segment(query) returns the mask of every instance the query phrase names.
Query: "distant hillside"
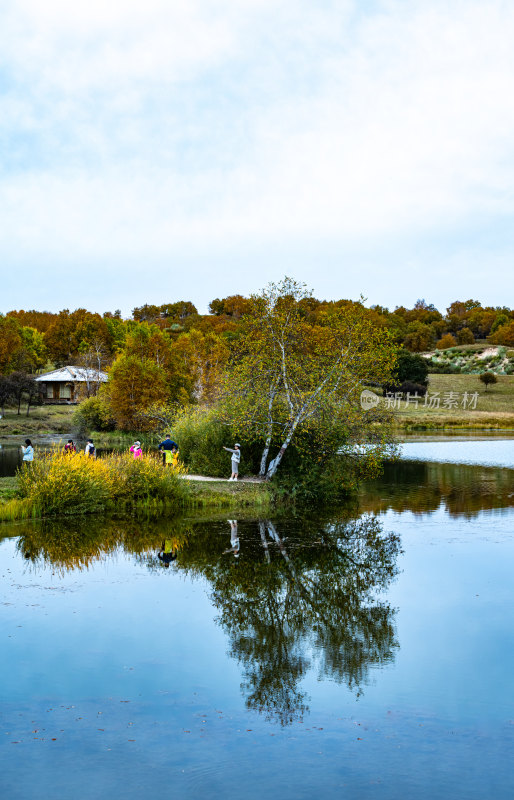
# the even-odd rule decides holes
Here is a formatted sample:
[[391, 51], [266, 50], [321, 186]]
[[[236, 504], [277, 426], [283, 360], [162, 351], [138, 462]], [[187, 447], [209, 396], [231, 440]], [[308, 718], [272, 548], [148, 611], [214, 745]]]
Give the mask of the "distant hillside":
[[514, 349], [510, 349], [504, 346], [492, 346], [484, 342], [480, 343], [458, 346], [446, 349], [427, 352], [422, 354], [430, 363], [428, 372], [447, 374], [480, 374], [489, 370], [498, 375], [509, 375], [514, 374]]

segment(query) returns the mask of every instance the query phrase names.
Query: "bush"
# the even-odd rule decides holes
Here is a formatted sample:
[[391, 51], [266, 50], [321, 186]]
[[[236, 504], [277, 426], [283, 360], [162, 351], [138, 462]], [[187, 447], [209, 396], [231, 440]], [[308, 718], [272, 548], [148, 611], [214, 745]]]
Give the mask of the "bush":
[[258, 474], [260, 463], [260, 455], [263, 446], [262, 442], [248, 442], [233, 428], [220, 420], [215, 409], [208, 409], [197, 407], [189, 407], [180, 412], [172, 427], [172, 436], [179, 446], [180, 458], [190, 473], [218, 477], [227, 477], [230, 473], [230, 454], [223, 447], [233, 447], [235, 442], [241, 442], [241, 452], [240, 473]]
[[427, 359], [417, 354], [411, 353], [403, 349], [398, 354], [397, 363], [394, 374], [394, 384], [398, 385], [406, 381], [410, 381], [417, 384], [422, 384], [426, 386], [428, 383], [428, 365], [429, 363]]
[[107, 406], [100, 396], [96, 396], [84, 400], [73, 414], [72, 423], [79, 434], [83, 435], [87, 435], [93, 431], [111, 431], [115, 429], [115, 422], [111, 415]]
[[445, 350], [457, 346], [457, 341], [453, 335], [447, 332], [436, 344], [436, 348], [440, 350]]
[[136, 507], [152, 501], [179, 506], [183, 504], [190, 490], [186, 481], [182, 481], [175, 470], [163, 468], [160, 459], [147, 456], [137, 460], [128, 455], [119, 456], [113, 455], [99, 459], [92, 459], [81, 452], [70, 456], [60, 451], [32, 462], [30, 466], [24, 466], [18, 473], [19, 490], [21, 497], [29, 499], [39, 515], [65, 515], [95, 513], [103, 510]]
[[458, 344], [473, 344], [475, 340], [472, 331], [467, 327], [463, 327], [457, 334], [457, 338]]
[[41, 514], [60, 514], [93, 513], [104, 509], [108, 503], [111, 492], [107, 464], [102, 460], [92, 460], [83, 453], [72, 456], [59, 453], [38, 459], [21, 469], [18, 475], [19, 490], [22, 497], [30, 499]]
[[384, 386], [383, 393], [385, 397], [387, 393], [400, 394], [405, 397], [408, 394], [413, 395], [417, 393], [420, 396], [424, 397], [427, 392], [427, 386], [409, 381], [405, 381], [399, 385], [388, 385]]
[[447, 361], [434, 360], [429, 362], [429, 373], [436, 374], [460, 374], [464, 369]]
[[179, 445], [180, 459], [191, 473], [211, 476], [215, 477], [227, 475], [230, 466], [226, 451], [222, 449], [223, 445], [232, 446], [232, 435], [230, 430], [217, 421], [213, 413], [196, 407], [182, 410], [172, 426], [172, 437]]

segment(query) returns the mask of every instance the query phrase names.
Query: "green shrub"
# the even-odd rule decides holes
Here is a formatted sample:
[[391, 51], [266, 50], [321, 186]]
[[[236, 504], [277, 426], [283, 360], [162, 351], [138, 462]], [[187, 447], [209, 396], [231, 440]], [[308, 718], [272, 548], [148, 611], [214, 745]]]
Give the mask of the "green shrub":
[[115, 422], [110, 413], [106, 404], [98, 395], [85, 400], [79, 405], [72, 418], [72, 424], [79, 434], [87, 435], [93, 431], [111, 431], [115, 429]]
[[390, 383], [398, 385], [406, 381], [417, 383], [426, 386], [428, 382], [429, 361], [425, 358], [416, 354], [403, 349], [399, 351], [396, 367]]
[[429, 362], [429, 373], [436, 374], [460, 374], [464, 369], [447, 361], [433, 360]]
[[263, 442], [248, 442], [234, 429], [220, 420], [215, 410], [196, 407], [189, 407], [180, 412], [172, 427], [172, 436], [179, 446], [179, 454], [181, 460], [190, 473], [218, 477], [226, 477], [230, 475], [230, 453], [222, 449], [224, 446], [231, 447], [238, 441], [241, 445], [240, 474], [258, 474]]

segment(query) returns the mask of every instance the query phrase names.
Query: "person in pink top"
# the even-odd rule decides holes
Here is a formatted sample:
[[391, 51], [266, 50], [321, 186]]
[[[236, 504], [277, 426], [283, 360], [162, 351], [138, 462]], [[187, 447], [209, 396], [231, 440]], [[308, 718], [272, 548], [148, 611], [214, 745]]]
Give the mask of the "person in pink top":
[[133, 455], [134, 459], [142, 458], [143, 452], [141, 448], [141, 445], [139, 441], [135, 441], [133, 445], [132, 445], [129, 450]]

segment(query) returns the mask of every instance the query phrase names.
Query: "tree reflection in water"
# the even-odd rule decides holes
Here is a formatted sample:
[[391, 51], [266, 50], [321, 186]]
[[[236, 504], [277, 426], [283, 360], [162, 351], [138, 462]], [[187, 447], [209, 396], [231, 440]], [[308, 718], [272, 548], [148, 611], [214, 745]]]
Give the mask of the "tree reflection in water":
[[425, 514], [444, 508], [450, 516], [471, 519], [483, 511], [505, 509], [514, 506], [514, 471], [508, 468], [419, 461], [385, 462], [382, 476], [362, 484], [360, 492], [360, 508], [364, 511], [379, 514], [389, 510], [400, 511], [410, 511], [416, 514]]
[[[322, 523], [311, 519], [226, 521], [220, 522], [174, 520], [172, 524], [123, 520], [69, 520], [19, 526], [18, 549], [29, 565], [47, 564], [56, 570], [85, 569], [108, 553], [125, 550], [153, 570], [178, 571], [208, 580], [218, 622], [229, 637], [230, 655], [240, 663], [243, 675], [241, 687], [248, 706], [285, 725], [306, 713], [308, 699], [300, 683], [309, 670], [317, 669], [320, 678], [328, 678], [345, 684], [358, 695], [368, 680], [370, 667], [391, 661], [398, 646], [394, 626], [394, 610], [380, 596], [397, 573], [397, 558], [400, 551], [399, 537], [392, 533], [385, 534], [377, 517], [366, 516]], [[170, 564], [162, 563], [163, 541], [171, 541], [177, 558]]]
[[240, 548], [237, 561], [218, 542], [218, 558], [206, 555], [212, 547], [212, 535], [197, 530], [181, 553], [176, 568], [207, 578], [211, 585], [213, 602], [219, 613], [218, 620], [230, 640], [230, 653], [243, 667], [242, 687], [247, 706], [285, 724], [302, 717], [307, 708], [307, 697], [299, 684], [310, 669], [317, 668], [320, 678], [329, 678], [344, 683], [359, 694], [367, 680], [370, 667], [390, 661], [398, 645], [393, 624], [394, 611], [379, 595], [396, 575], [399, 538], [394, 534], [385, 534], [376, 518], [366, 516], [358, 520], [335, 522], [320, 526], [306, 520], [275, 523], [269, 520], [239, 523]]

